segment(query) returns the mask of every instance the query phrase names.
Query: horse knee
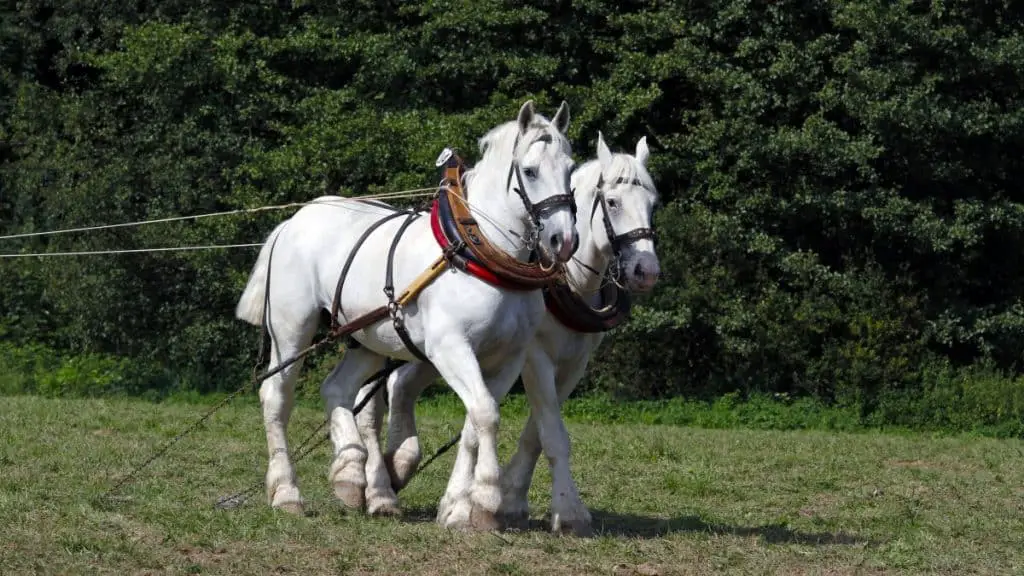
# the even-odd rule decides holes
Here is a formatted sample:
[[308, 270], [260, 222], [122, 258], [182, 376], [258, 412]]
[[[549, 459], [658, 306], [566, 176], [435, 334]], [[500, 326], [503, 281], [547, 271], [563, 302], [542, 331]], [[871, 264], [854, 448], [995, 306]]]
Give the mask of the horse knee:
[[469, 409], [467, 414], [474, 429], [477, 435], [491, 435], [496, 434], [500, 421], [500, 414], [497, 402], [493, 398], [489, 398], [481, 402], [477, 402]]

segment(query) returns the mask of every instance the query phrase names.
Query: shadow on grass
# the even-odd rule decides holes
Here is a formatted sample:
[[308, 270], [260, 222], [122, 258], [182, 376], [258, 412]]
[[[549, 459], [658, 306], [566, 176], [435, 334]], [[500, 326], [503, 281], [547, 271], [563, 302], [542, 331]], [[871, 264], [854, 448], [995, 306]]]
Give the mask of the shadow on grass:
[[723, 524], [709, 523], [696, 516], [684, 516], [668, 519], [626, 515], [600, 510], [592, 510], [593, 521], [592, 525], [596, 534], [604, 536], [621, 536], [635, 538], [656, 538], [678, 532], [704, 533], [748, 537], [755, 536], [767, 543], [776, 544], [833, 545], [868, 545], [868, 539], [841, 531], [837, 532], [804, 532], [791, 529], [782, 524], [775, 523], [758, 526], [738, 526]]
[[[870, 544], [869, 539], [845, 532], [805, 532], [791, 529], [781, 524], [767, 524], [759, 526], [739, 526], [710, 523], [696, 516], [682, 516], [670, 519], [621, 514], [600, 510], [592, 510], [594, 536], [604, 536], [649, 539], [660, 538], [673, 533], [702, 533], [748, 537], [755, 536], [770, 544], [796, 544], [826, 546], [830, 545], [861, 546]], [[406, 508], [401, 521], [419, 523], [434, 522], [437, 508]], [[529, 521], [529, 531], [546, 532], [551, 528], [549, 518], [533, 518]]]

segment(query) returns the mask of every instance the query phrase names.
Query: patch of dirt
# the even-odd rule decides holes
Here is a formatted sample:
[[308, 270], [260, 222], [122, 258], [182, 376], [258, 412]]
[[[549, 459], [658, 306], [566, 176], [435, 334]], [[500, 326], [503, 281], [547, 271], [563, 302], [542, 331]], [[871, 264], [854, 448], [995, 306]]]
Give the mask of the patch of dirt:
[[941, 468], [938, 464], [920, 460], [909, 460], [891, 459], [886, 461], [887, 464], [892, 467], [928, 469], [937, 469]]
[[851, 576], [855, 575], [862, 576], [867, 574], [874, 575], [882, 575], [892, 573], [883, 568], [877, 567], [856, 566], [842, 567], [814, 567], [805, 568], [803, 567], [792, 566], [787, 568], [786, 574], [793, 576], [807, 576], [811, 575], [838, 576]]
[[226, 548], [221, 547], [210, 549], [195, 547], [188, 545], [181, 545], [176, 548], [177, 552], [185, 557], [188, 562], [202, 566], [215, 565], [221, 563], [228, 552]]
[[898, 468], [918, 470], [937, 471], [958, 474], [975, 474], [985, 468], [982, 464], [969, 458], [953, 460], [938, 460], [940, 461], [917, 459], [907, 459], [891, 458], [884, 461], [889, 468]]
[[648, 563], [643, 563], [638, 565], [632, 566], [628, 564], [619, 564], [613, 567], [613, 574], [616, 576], [663, 576], [665, 573], [660, 565]]

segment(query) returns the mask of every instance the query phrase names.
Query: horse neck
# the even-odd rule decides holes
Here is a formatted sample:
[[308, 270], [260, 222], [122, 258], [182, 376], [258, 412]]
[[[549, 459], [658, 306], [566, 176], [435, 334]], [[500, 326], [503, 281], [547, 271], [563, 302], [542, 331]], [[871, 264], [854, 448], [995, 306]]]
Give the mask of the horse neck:
[[565, 267], [572, 286], [585, 296], [596, 293], [600, 288], [604, 279], [604, 274], [610, 262], [609, 257], [601, 251], [594, 241], [593, 226], [602, 225], [603, 220], [599, 208], [597, 214], [592, 213], [596, 191], [596, 181], [587, 193], [582, 194], [577, 200], [577, 230], [579, 237], [579, 248], [576, 255]]
[[525, 210], [518, 196], [506, 186], [511, 160], [504, 162], [485, 159], [475, 166], [473, 176], [467, 180], [465, 194], [468, 199], [471, 211], [481, 231], [491, 244], [522, 261], [527, 261], [530, 251], [525, 247], [526, 226], [523, 215]]

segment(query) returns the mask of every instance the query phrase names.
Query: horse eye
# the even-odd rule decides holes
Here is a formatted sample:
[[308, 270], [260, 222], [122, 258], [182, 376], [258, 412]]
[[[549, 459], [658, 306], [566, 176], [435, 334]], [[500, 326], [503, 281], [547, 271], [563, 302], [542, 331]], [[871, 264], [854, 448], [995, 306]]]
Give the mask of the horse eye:
[[615, 208], [619, 205], [618, 204], [617, 200], [613, 199], [608, 199], [608, 204], [610, 208]]
[[536, 178], [537, 174], [536, 170], [532, 168], [525, 168], [523, 171], [524, 175], [528, 178], [532, 179]]

